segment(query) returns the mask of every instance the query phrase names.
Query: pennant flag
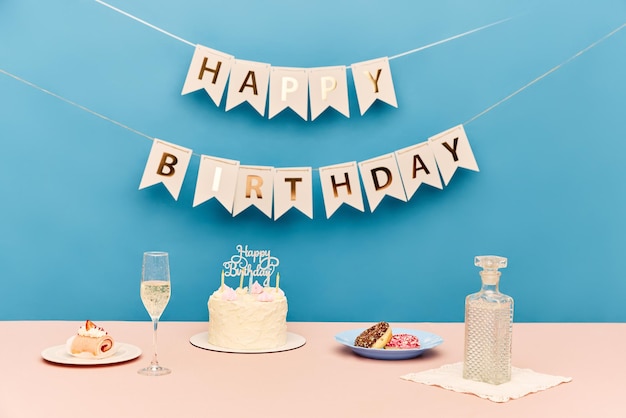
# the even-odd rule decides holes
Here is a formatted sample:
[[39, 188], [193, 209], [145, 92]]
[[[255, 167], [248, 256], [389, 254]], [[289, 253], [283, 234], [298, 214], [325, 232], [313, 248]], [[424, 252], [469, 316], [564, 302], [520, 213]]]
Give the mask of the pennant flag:
[[385, 195], [388, 195], [405, 202], [407, 201], [402, 183], [400, 172], [393, 153], [385, 155], [361, 162], [359, 164], [362, 181], [365, 189], [371, 212], [373, 212]]
[[338, 66], [334, 67], [321, 67], [308, 70], [309, 90], [311, 110], [311, 120], [314, 120], [329, 107], [334, 108], [345, 116], [349, 118], [349, 104], [346, 71], [346, 66]]
[[290, 108], [306, 121], [308, 118], [308, 74], [306, 69], [298, 68], [272, 67], [270, 73], [269, 98], [269, 113], [268, 118], [272, 118], [286, 108]]
[[227, 111], [246, 101], [262, 116], [264, 117], [267, 98], [268, 87], [270, 68], [270, 64], [234, 59], [231, 71], [225, 110]]
[[443, 188], [436, 161], [428, 142], [423, 142], [394, 152], [401, 174], [405, 192], [408, 199], [412, 199], [411, 198], [422, 183], [441, 189]]
[[219, 108], [232, 65], [233, 56], [197, 44], [191, 61], [181, 95], [184, 95], [198, 90], [204, 88], [216, 105]]
[[139, 190], [162, 182], [172, 196], [177, 201], [190, 160], [192, 154], [192, 150], [157, 139], [154, 139], [145, 169], [140, 183]]
[[235, 193], [240, 162], [239, 161], [220, 158], [205, 155], [201, 155], [196, 186], [193, 203], [193, 208], [209, 200], [214, 197], [232, 214]]
[[319, 168], [322, 189], [327, 219], [344, 203], [345, 203], [363, 212], [364, 206], [359, 177], [356, 162], [351, 162], [337, 165], [323, 167]]
[[384, 57], [351, 65], [356, 92], [361, 115], [365, 113], [374, 102], [377, 99], [389, 104], [397, 108], [398, 107], [388, 58]]
[[272, 217], [273, 181], [273, 177], [274, 167], [268, 167], [240, 166], [238, 175], [234, 201], [233, 217], [252, 205], [255, 206], [270, 218]]
[[445, 185], [447, 185], [459, 166], [474, 171], [479, 171], [478, 167], [476, 162], [467, 137], [462, 124], [429, 138], [429, 140]]
[[312, 172], [312, 168], [308, 167], [302, 167], [300, 168], [276, 168], [274, 174], [274, 219], [276, 220], [290, 209], [294, 207], [312, 219], [313, 217], [313, 207]]

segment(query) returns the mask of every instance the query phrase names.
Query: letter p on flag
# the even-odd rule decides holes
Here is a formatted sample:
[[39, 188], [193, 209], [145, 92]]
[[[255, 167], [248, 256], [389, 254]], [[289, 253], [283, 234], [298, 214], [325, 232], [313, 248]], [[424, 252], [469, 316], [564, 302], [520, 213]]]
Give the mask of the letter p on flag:
[[139, 190], [146, 188], [159, 183], [163, 183], [172, 196], [177, 201], [192, 154], [192, 150], [157, 139], [154, 139], [148, 160], [140, 183]]

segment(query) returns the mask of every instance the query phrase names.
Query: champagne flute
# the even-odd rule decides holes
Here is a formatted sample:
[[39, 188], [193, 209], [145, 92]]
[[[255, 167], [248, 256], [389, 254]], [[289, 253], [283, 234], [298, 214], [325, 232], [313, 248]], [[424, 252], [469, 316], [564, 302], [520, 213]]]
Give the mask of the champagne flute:
[[171, 373], [170, 369], [160, 366], [157, 359], [157, 332], [158, 322], [161, 315], [169, 301], [171, 293], [169, 263], [169, 257], [167, 252], [145, 252], [143, 256], [143, 263], [140, 292], [142, 301], [152, 320], [153, 324], [153, 357], [150, 365], [137, 371], [140, 375], [157, 376]]

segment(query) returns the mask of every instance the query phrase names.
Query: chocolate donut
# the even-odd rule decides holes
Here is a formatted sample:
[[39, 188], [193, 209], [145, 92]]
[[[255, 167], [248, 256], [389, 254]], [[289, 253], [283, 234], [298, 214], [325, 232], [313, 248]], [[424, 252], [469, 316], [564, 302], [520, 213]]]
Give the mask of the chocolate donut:
[[386, 322], [379, 322], [364, 331], [356, 337], [354, 345], [358, 347], [369, 348], [384, 348], [391, 339], [392, 337], [392, 331], [390, 325]]

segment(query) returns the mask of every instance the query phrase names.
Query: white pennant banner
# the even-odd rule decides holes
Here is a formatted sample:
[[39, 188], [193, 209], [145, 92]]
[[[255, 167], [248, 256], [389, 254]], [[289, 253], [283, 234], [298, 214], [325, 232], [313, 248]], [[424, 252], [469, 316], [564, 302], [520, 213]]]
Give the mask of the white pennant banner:
[[319, 171], [327, 219], [343, 204], [345, 203], [363, 212], [364, 210], [364, 205], [358, 171], [356, 162], [340, 164], [320, 168]]
[[368, 160], [359, 163], [362, 181], [365, 189], [371, 212], [374, 212], [375, 209], [385, 196], [388, 195], [405, 202], [407, 201], [404, 188], [403, 188], [401, 176], [394, 154], [393, 153]]
[[193, 203], [193, 208], [215, 197], [232, 215], [236, 187], [240, 162], [238, 161], [202, 155], [200, 161], [196, 186]]
[[479, 170], [467, 137], [462, 124], [429, 138], [429, 140], [445, 185], [447, 186], [450, 180], [458, 167], [460, 167], [475, 171]]
[[255, 206], [271, 219], [272, 215], [273, 187], [273, 176], [274, 168], [262, 166], [240, 166], [239, 169], [234, 201], [233, 216], [237, 215], [250, 206]]
[[[350, 162], [318, 168], [327, 219], [344, 203], [364, 212], [364, 205], [361, 184], [365, 190], [371, 213], [387, 195], [403, 201], [409, 201], [422, 183], [442, 189], [442, 178], [446, 187], [458, 167], [475, 171], [479, 170], [462, 124], [431, 137], [426, 141], [374, 158], [360, 162]], [[275, 221], [293, 207], [313, 219], [313, 202], [312, 167], [279, 168], [263, 166], [241, 166], [239, 161], [202, 155], [198, 171], [198, 176], [193, 203], [194, 207], [215, 197], [234, 217], [251, 206], [255, 206], [271, 220], [273, 208]], [[139, 190], [162, 182], [177, 201], [192, 153], [190, 149], [155, 139], [140, 184]]]
[[270, 69], [270, 64], [235, 59], [231, 69], [225, 110], [227, 111], [237, 106], [246, 101], [262, 116], [264, 117], [267, 98]]
[[407, 198], [410, 199], [422, 183], [441, 189], [443, 188], [435, 157], [430, 147], [428, 142], [424, 142], [399, 150], [395, 152], [397, 162], [400, 168], [403, 183]]
[[297, 168], [276, 168], [274, 174], [274, 219], [276, 220], [293, 207], [294, 207], [312, 219], [313, 217], [313, 208], [312, 167], [299, 167]]
[[346, 70], [346, 66], [337, 66], [333, 67], [324, 67], [308, 69], [310, 103], [311, 109], [311, 120], [314, 120], [329, 107], [333, 108], [349, 118], [350, 114]]
[[355, 87], [356, 91], [361, 115], [363, 115], [377, 99], [398, 108], [388, 57], [378, 59], [357, 63], [351, 65]]
[[234, 57], [230, 55], [197, 44], [181, 94], [184, 95], [198, 90], [204, 88], [218, 108], [221, 102]]
[[[310, 105], [311, 120], [315, 120], [330, 106], [345, 116], [350, 118], [346, 66], [336, 66], [308, 68], [274, 67], [266, 63], [237, 59], [233, 56], [201, 45], [196, 45], [181, 94], [184, 95], [204, 88], [216, 105], [220, 105], [225, 90], [227, 89], [225, 110], [228, 111], [247, 101], [261, 116], [265, 116], [266, 105], [269, 105], [268, 118], [273, 118], [285, 109], [290, 108], [303, 119], [307, 121]], [[398, 108], [388, 57], [384, 57], [368, 61], [352, 64], [353, 79], [361, 115], [365, 113], [377, 99]]]
[[179, 195], [190, 160], [192, 153], [191, 149], [186, 148], [157, 139], [154, 139], [145, 169], [140, 183], [139, 190], [162, 182], [176, 201]]
[[269, 111], [268, 116], [270, 119], [288, 107], [306, 121], [308, 118], [308, 74], [306, 69], [298, 68], [272, 67], [270, 74], [269, 99]]

